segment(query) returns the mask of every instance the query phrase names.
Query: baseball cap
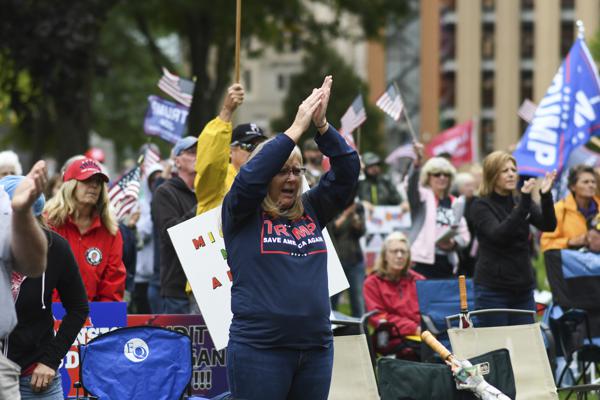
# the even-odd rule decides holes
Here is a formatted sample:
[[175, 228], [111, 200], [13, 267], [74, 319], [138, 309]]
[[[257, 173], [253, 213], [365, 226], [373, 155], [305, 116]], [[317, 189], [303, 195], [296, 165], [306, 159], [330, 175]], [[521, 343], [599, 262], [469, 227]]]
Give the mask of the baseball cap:
[[66, 182], [75, 179], [79, 181], [83, 181], [97, 174], [101, 175], [104, 181], [107, 182], [110, 180], [107, 174], [103, 172], [102, 168], [100, 166], [95, 160], [88, 158], [81, 158], [73, 161], [67, 168], [63, 176], [63, 182]]
[[[9, 175], [0, 179], [0, 186], [2, 186], [8, 195], [11, 200], [12, 200], [15, 191], [18, 186], [25, 177], [21, 175]], [[35, 216], [39, 216], [42, 214], [45, 203], [45, 197], [43, 193], [35, 200], [32, 206], [32, 210]]]
[[184, 151], [192, 147], [197, 144], [197, 137], [191, 136], [185, 136], [187, 137], [180, 138], [176, 143], [173, 149], [173, 153], [175, 156], [179, 156]]
[[241, 124], [235, 127], [232, 133], [231, 145], [246, 143], [251, 143], [258, 139], [263, 140], [267, 138], [265, 135], [263, 130], [257, 125], [253, 123], [248, 123], [244, 124]]
[[366, 167], [374, 165], [381, 163], [381, 160], [379, 156], [371, 152], [367, 152], [362, 155], [363, 164], [364, 163]]

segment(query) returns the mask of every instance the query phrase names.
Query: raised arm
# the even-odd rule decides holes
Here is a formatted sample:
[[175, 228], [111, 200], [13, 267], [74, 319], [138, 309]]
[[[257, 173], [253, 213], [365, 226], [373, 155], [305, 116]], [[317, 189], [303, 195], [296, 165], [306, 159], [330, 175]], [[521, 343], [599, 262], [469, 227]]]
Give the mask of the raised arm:
[[552, 232], [556, 229], [557, 221], [551, 192], [551, 188], [556, 177], [556, 170], [550, 173], [547, 173], [542, 182], [540, 190], [541, 198], [541, 211], [536, 205], [532, 204], [531, 211], [531, 223], [542, 232]]
[[241, 168], [223, 202], [222, 216], [224, 225], [229, 224], [234, 224], [245, 218], [257, 209], [267, 194], [268, 186], [271, 180], [281, 169], [287, 160], [294, 147], [311, 122], [312, 117], [322, 100], [322, 89], [315, 89], [300, 105], [293, 124], [284, 133], [265, 143], [260, 151], [256, 154], [245, 164]]
[[47, 174], [45, 162], [41, 160], [35, 164], [27, 175], [16, 188], [12, 200], [12, 224], [11, 249], [14, 260], [14, 270], [28, 276], [39, 276], [46, 270], [47, 240], [42, 230], [36, 221], [31, 208], [33, 204], [43, 191], [47, 182]]
[[219, 205], [226, 191], [225, 182], [229, 165], [230, 147], [232, 132], [231, 118], [237, 107], [243, 103], [244, 91], [242, 84], [234, 84], [228, 88], [220, 114], [206, 125], [198, 139], [197, 148], [196, 175], [194, 183], [195, 194], [198, 202], [197, 209], [197, 214], [207, 211]]

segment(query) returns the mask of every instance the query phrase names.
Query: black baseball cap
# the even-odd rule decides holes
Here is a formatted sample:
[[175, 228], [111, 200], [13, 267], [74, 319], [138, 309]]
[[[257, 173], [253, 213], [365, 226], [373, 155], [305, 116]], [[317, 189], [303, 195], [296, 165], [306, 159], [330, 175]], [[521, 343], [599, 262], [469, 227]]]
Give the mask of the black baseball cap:
[[265, 135], [263, 130], [257, 125], [253, 123], [247, 123], [245, 124], [241, 124], [237, 126], [233, 129], [232, 136], [231, 144], [233, 145], [245, 143], [253, 143], [267, 139], [266, 135]]

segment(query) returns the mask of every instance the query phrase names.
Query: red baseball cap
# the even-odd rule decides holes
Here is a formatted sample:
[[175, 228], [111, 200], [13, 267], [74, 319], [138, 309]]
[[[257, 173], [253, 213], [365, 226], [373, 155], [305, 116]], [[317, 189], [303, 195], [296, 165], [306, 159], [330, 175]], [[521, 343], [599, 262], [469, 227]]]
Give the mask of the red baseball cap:
[[70, 180], [75, 179], [78, 181], [83, 181], [97, 174], [100, 174], [105, 182], [109, 182], [109, 178], [107, 174], [105, 174], [100, 166], [95, 160], [88, 158], [82, 158], [74, 161], [69, 165], [65, 172], [63, 176], [63, 182], [66, 182]]

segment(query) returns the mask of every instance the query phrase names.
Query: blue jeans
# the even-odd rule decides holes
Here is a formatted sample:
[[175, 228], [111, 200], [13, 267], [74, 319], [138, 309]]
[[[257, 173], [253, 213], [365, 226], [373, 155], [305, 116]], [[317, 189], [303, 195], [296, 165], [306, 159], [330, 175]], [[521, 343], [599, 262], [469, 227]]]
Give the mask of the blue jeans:
[[186, 298], [167, 297], [163, 297], [164, 310], [163, 308], [164, 314], [190, 314], [190, 301]]
[[56, 376], [53, 379], [46, 390], [41, 392], [34, 392], [31, 386], [31, 376], [20, 377], [20, 389], [21, 399], [24, 400], [34, 399], [37, 400], [64, 400], [64, 398], [61, 380], [61, 375], [57, 372]]
[[[505, 308], [512, 309], [535, 310], [535, 303], [532, 290], [517, 291], [494, 289], [476, 284], [474, 285], [475, 303], [475, 310], [486, 309]], [[476, 326], [486, 327], [516, 325], [527, 324], [533, 323], [534, 319], [529, 315], [513, 315], [506, 313], [484, 315], [477, 316]]]
[[280, 348], [274, 349], [258, 349], [238, 342], [230, 341], [227, 350], [227, 373], [230, 390], [233, 398], [237, 400], [302, 400], [306, 399], [317, 400], [324, 400], [328, 398], [333, 366], [333, 343], [327, 348], [320, 348], [308, 350], [296, 350]]
[[151, 312], [154, 314], [160, 314], [164, 313], [164, 303], [163, 299], [160, 294], [160, 285], [157, 285], [152, 282], [148, 286], [148, 290], [147, 294], [148, 298], [148, 301], [150, 305]]
[[[349, 282], [349, 289], [351, 309], [352, 316], [359, 318], [365, 313], [364, 299], [362, 291], [365, 278], [365, 266], [363, 261], [353, 264], [342, 264], [346, 276]], [[331, 302], [332, 308], [337, 310], [337, 306], [340, 294], [337, 294], [331, 297]]]

